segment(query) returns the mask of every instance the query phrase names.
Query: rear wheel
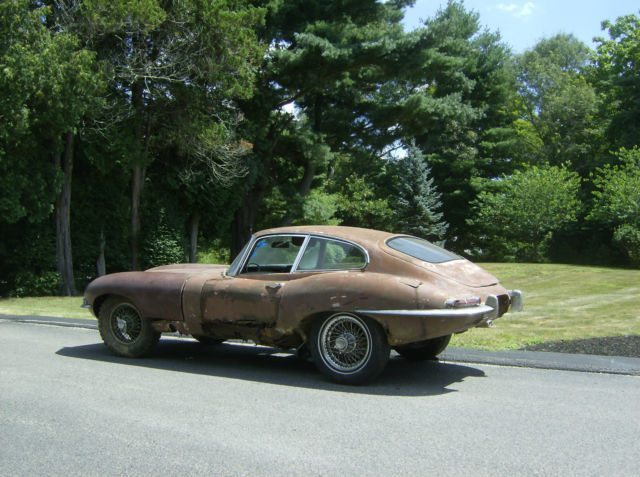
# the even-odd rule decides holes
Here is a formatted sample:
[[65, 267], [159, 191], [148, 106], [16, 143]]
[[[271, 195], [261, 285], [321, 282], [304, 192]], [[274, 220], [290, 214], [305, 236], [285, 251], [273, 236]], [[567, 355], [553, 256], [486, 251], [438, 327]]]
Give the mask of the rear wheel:
[[378, 323], [370, 319], [346, 313], [339, 313], [316, 322], [312, 328], [310, 346], [313, 359], [316, 366], [321, 372], [334, 381], [346, 384], [362, 384], [375, 378], [384, 370], [389, 358], [390, 348], [384, 332]]
[[452, 335], [448, 335], [431, 339], [395, 348], [396, 351], [402, 356], [407, 359], [416, 361], [427, 360], [433, 360], [446, 349], [451, 339]]
[[99, 312], [99, 328], [100, 334], [106, 346], [117, 355], [136, 358], [149, 355], [155, 347], [160, 337], [160, 333], [153, 329], [150, 321], [142, 317], [134, 305], [126, 299], [118, 297], [109, 297], [102, 305]]

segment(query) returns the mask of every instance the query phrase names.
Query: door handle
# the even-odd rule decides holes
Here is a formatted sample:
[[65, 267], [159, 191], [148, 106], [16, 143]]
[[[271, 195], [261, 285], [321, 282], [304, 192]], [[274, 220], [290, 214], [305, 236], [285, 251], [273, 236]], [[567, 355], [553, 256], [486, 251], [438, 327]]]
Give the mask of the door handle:
[[270, 284], [266, 284], [265, 287], [270, 290], [277, 290], [281, 288], [282, 288], [283, 283], [268, 283]]

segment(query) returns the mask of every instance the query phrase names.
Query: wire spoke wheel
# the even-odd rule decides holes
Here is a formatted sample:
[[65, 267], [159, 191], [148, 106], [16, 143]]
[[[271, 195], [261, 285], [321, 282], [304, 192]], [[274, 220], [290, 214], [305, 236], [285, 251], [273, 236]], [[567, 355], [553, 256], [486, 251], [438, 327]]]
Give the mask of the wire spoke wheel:
[[318, 344], [321, 356], [327, 365], [339, 373], [348, 374], [356, 372], [366, 365], [371, 355], [372, 341], [369, 329], [360, 319], [350, 315], [337, 315], [325, 322], [320, 331]]
[[143, 324], [140, 315], [134, 307], [127, 303], [121, 303], [112, 310], [110, 318], [110, 326], [114, 337], [120, 342], [127, 345], [135, 342], [140, 336], [142, 332], [142, 328]]

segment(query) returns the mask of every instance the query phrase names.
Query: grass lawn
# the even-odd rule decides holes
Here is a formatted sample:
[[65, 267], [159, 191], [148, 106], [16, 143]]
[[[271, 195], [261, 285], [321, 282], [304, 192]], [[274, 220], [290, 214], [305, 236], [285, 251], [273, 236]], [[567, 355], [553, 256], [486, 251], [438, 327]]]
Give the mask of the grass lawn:
[[640, 335], [640, 270], [549, 264], [518, 264], [484, 263], [483, 267], [498, 277], [505, 287], [522, 290], [525, 298], [525, 311], [506, 315], [497, 320], [493, 328], [485, 329], [476, 328], [454, 337], [451, 345], [495, 350], [519, 348], [548, 341], [566, 340], [629, 335]]
[[81, 308], [82, 301], [82, 297], [26, 297], [24, 298], [12, 298], [0, 299], [0, 314], [21, 315], [49, 316], [71, 318], [92, 318], [93, 316], [89, 310]]
[[[496, 321], [496, 325], [490, 329], [474, 329], [454, 337], [451, 345], [495, 350], [504, 349], [517, 349], [526, 346], [551, 341], [630, 335], [640, 335], [640, 270], [628, 270], [622, 269], [549, 264], [507, 264], [487, 263], [481, 265], [498, 277], [505, 287], [523, 290], [525, 297], [525, 312], [509, 314]], [[87, 310], [79, 308], [83, 298], [40, 297], [0, 299], [0, 314], [55, 316], [73, 318], [88, 318], [92, 316]]]

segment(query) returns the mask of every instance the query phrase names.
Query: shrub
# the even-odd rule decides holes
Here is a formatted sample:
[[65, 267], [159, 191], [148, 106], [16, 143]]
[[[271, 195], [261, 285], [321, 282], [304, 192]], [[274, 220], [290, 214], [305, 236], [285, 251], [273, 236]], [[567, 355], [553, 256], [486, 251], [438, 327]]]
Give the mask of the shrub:
[[17, 297], [34, 296], [49, 296], [58, 294], [61, 280], [57, 272], [50, 271], [37, 274], [27, 271], [21, 271], [16, 275], [14, 283], [15, 283], [12, 295]]
[[499, 179], [490, 185], [496, 190], [481, 192], [476, 200], [472, 203], [474, 217], [467, 222], [476, 229], [476, 253], [484, 258], [505, 261], [522, 261], [543, 262], [548, 260], [548, 247], [553, 235], [567, 225], [576, 221], [580, 204], [578, 197], [580, 182], [579, 176], [564, 167], [540, 167], [534, 166]]

